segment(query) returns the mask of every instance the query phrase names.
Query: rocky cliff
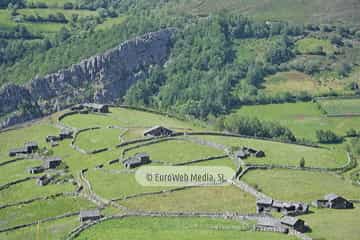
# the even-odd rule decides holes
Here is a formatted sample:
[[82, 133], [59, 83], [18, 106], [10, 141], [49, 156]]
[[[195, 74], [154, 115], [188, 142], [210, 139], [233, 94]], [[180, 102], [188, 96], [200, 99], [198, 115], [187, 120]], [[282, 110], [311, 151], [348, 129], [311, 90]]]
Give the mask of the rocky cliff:
[[[119, 46], [100, 55], [94, 56], [84, 60], [66, 69], [47, 75], [44, 77], [34, 79], [24, 86], [8, 85], [0, 90], [0, 128], [2, 128], [37, 117], [42, 114], [48, 114], [62, 109], [71, 105], [83, 102], [112, 103], [119, 102], [126, 92], [127, 89], [138, 80], [144, 78], [148, 69], [151, 65], [162, 65], [166, 60], [170, 51], [172, 35], [175, 29], [165, 29], [157, 32], [148, 33], [140, 37], [125, 42]], [[27, 108], [32, 108], [31, 114]]]

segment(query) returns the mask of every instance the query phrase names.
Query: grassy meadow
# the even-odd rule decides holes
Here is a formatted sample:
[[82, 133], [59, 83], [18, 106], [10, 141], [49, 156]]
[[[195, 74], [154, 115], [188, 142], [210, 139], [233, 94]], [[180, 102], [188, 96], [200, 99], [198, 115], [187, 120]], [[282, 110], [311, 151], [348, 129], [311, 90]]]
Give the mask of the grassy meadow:
[[[116, 219], [107, 221], [97, 225], [83, 232], [77, 239], [81, 239], [85, 240], [95, 239], [99, 240], [112, 238], [113, 239], [119, 239], [130, 238], [135, 240], [146, 239], [157, 239], [161, 240], [170, 239], [182, 240], [191, 239], [204, 239], [208, 240], [223, 239], [249, 239], [256, 240], [260, 239], [277, 240], [291, 240], [296, 238], [284, 235], [273, 233], [253, 232], [249, 230], [252, 228], [253, 223], [249, 222], [243, 222], [220, 219], [185, 218], [154, 218], [146, 217], [142, 218], [132, 217], [122, 219]], [[224, 231], [219, 231], [220, 229]]]
[[164, 211], [207, 212], [237, 212], [245, 214], [248, 213], [254, 213], [255, 211], [254, 197], [233, 186], [225, 186], [217, 187], [211, 186], [213, 187], [196, 187], [171, 193], [167, 193], [159, 195], [154, 195], [146, 196], [119, 201], [120, 204], [129, 208], [144, 211], [148, 210], [153, 211]]
[[243, 146], [250, 147], [264, 151], [266, 156], [263, 158], [250, 157], [244, 160], [246, 163], [263, 164], [277, 164], [293, 166], [298, 166], [301, 158], [304, 158], [306, 162], [306, 166], [317, 167], [330, 167], [328, 168], [338, 167], [344, 165], [347, 161], [345, 151], [339, 148], [329, 149], [314, 148], [296, 145], [280, 143], [276, 142], [234, 137], [206, 136], [202, 136], [201, 138], [214, 142], [227, 145], [228, 146], [241, 147]]
[[273, 104], [264, 105], [246, 106], [240, 108], [237, 112], [240, 115], [255, 117], [264, 120], [277, 122], [284, 126], [289, 127], [297, 137], [310, 139], [316, 141], [316, 130], [331, 130], [340, 135], [345, 135], [346, 131], [351, 128], [359, 129], [360, 125], [360, 117], [333, 118], [329, 118], [324, 115], [315, 103], [307, 102], [301, 102], [297, 103]]
[[360, 98], [355, 98], [357, 99], [340, 99], [324, 100], [320, 100], [318, 101], [321, 106], [326, 112], [328, 114], [350, 114], [348, 115], [355, 114], [360, 114]]
[[329, 193], [335, 193], [343, 196], [348, 199], [360, 199], [360, 188], [351, 184], [351, 182], [336, 175], [328, 173], [312, 172], [292, 170], [254, 170], [256, 171], [251, 171], [244, 175], [243, 180], [254, 186], [257, 186], [261, 191], [270, 196], [277, 199], [285, 200], [311, 202], [314, 200], [323, 198], [323, 196]]

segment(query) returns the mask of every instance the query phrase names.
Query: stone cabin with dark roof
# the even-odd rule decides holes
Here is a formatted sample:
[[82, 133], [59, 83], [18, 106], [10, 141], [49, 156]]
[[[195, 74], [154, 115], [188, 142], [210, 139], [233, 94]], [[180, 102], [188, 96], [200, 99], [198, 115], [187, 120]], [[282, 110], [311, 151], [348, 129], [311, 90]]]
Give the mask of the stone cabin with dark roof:
[[320, 199], [313, 202], [314, 207], [323, 208], [344, 209], [350, 209], [354, 207], [352, 202], [351, 202], [346, 199], [345, 198], [333, 193], [332, 193], [324, 196], [324, 199]]
[[265, 218], [260, 218], [255, 226], [255, 230], [258, 231], [274, 232], [278, 232], [287, 234], [289, 232], [289, 228], [287, 226], [283, 226], [279, 220], [274, 218], [268, 217], [263, 217]]
[[51, 179], [48, 175], [44, 175], [38, 178], [37, 179], [36, 183], [40, 186], [44, 186], [50, 183]]
[[268, 213], [272, 211], [277, 212], [279, 212], [285, 215], [289, 215], [293, 216], [303, 214], [305, 214], [309, 212], [309, 207], [307, 204], [298, 202], [286, 202], [270, 199], [272, 198], [259, 198], [261, 199], [257, 199], [256, 204], [257, 213]]
[[174, 132], [172, 130], [162, 126], [155, 126], [151, 128], [145, 131], [144, 131], [143, 135], [146, 136], [156, 137], [165, 136], [169, 136], [173, 134]]
[[142, 165], [147, 164], [151, 162], [150, 160], [150, 156], [148, 154], [144, 153], [138, 153], [133, 156], [123, 161], [123, 163], [124, 167], [129, 169], [137, 167]]
[[60, 165], [62, 161], [62, 159], [58, 157], [52, 157], [54, 158], [49, 158], [44, 160], [43, 168], [44, 167], [46, 169], [53, 169]]
[[11, 149], [9, 152], [9, 156], [12, 157], [16, 156], [18, 154], [30, 154], [36, 152], [38, 149], [38, 144], [35, 142], [28, 142], [24, 144], [24, 147], [20, 148]]
[[44, 167], [42, 166], [34, 166], [36, 167], [32, 167], [28, 168], [28, 173], [31, 174], [36, 174], [44, 172]]
[[302, 233], [306, 232], [307, 228], [305, 225], [305, 222], [302, 220], [294, 217], [288, 216], [283, 216], [280, 220], [281, 224]]
[[83, 107], [92, 112], [103, 113], [109, 113], [109, 107], [108, 105], [92, 103], [86, 103], [82, 105]]
[[93, 210], [86, 210], [80, 211], [79, 218], [80, 222], [83, 222], [81, 223], [88, 221], [94, 221], [98, 220], [102, 218], [102, 216], [99, 210], [97, 209]]

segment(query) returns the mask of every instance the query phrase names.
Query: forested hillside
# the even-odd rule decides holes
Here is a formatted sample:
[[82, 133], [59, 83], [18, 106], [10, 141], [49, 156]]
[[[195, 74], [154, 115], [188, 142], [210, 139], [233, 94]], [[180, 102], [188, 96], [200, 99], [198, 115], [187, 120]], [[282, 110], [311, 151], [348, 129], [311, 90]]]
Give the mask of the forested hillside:
[[69, 66], [85, 58], [105, 51], [126, 40], [147, 32], [167, 27], [177, 27], [177, 33], [174, 37], [170, 60], [163, 66], [153, 67], [145, 81], [140, 81], [130, 89], [124, 98], [124, 102], [131, 105], [151, 107], [205, 119], [227, 113], [233, 108], [246, 104], [280, 102], [299, 100], [306, 101], [315, 96], [343, 94], [354, 94], [359, 90], [360, 33], [355, 9], [359, 9], [356, 1], [348, 0], [341, 4], [341, 9], [335, 14], [325, 9], [333, 9], [338, 6], [338, 1], [294, 1], [290, 6], [289, 1], [225, 1], [223, 5], [212, 1], [154, 1], [139, 1], [73, 0], [69, 1], [33, 0], [10, 0], [2, 2], [0, 13], [0, 84], [16, 83], [23, 84], [37, 76], [41, 76]]

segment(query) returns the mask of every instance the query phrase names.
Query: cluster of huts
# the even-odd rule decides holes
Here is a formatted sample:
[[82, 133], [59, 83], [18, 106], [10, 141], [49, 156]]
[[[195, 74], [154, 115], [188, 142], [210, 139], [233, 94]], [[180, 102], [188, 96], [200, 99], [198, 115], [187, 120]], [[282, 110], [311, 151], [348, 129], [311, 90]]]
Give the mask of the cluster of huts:
[[61, 141], [65, 139], [71, 139], [73, 136], [73, 131], [68, 129], [62, 129], [60, 133], [57, 135], [50, 135], [45, 138], [46, 142], [51, 143], [51, 147], [52, 145], [53, 147], [58, 145], [58, 141]]
[[[60, 165], [62, 161], [62, 159], [58, 157], [51, 157], [53, 158], [48, 158], [44, 160], [43, 164], [41, 166], [37, 166], [29, 168], [28, 171], [31, 174], [38, 174], [43, 172], [47, 169], [54, 169]], [[38, 185], [43, 186], [47, 185], [51, 180], [51, 177], [48, 175], [41, 175], [36, 181]]]
[[102, 113], [109, 113], [109, 106], [104, 104], [90, 103], [83, 103], [85, 104], [81, 104], [71, 107], [72, 112], [73, 111], [82, 111], [83, 113], [87, 112]]
[[242, 147], [234, 153], [235, 157], [239, 159], [245, 159], [251, 156], [253, 156], [259, 158], [265, 157], [265, 152], [261, 150], [259, 150], [252, 148], [246, 147]]
[[133, 156], [126, 159], [122, 162], [124, 167], [130, 169], [143, 165], [151, 163], [150, 156], [146, 153], [138, 153]]
[[174, 133], [174, 131], [168, 128], [161, 126], [155, 126], [151, 128], [146, 130], [143, 134], [144, 136], [153, 137], [170, 136]]
[[354, 207], [352, 202], [351, 202], [343, 197], [333, 193], [331, 193], [324, 196], [324, 199], [315, 200], [312, 204], [314, 207], [321, 208], [344, 209], [350, 209]]
[[308, 213], [309, 211], [309, 205], [304, 203], [298, 202], [286, 202], [282, 201], [274, 200], [270, 198], [260, 198], [256, 200], [256, 205], [257, 213], [268, 213], [272, 211], [282, 213], [283, 215], [287, 215], [294, 216]]
[[9, 152], [9, 156], [12, 157], [17, 156], [19, 154], [31, 154], [36, 152], [39, 148], [37, 143], [35, 142], [26, 142], [23, 147], [19, 148], [15, 148], [10, 150]]
[[283, 217], [279, 219], [271, 218], [263, 218], [259, 219], [259, 220], [255, 226], [255, 230], [260, 231], [267, 231], [276, 232], [287, 233], [292, 229], [302, 233], [306, 232], [309, 228], [306, 226], [304, 221], [298, 218], [290, 216], [283, 216]]

